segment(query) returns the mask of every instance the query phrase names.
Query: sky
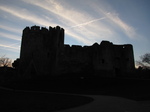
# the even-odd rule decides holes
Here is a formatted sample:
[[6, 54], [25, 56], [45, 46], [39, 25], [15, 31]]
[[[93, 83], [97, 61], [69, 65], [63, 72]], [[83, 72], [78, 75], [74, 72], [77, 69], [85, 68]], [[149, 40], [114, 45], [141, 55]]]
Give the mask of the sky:
[[13, 60], [20, 57], [20, 50], [22, 34], [22, 30], [27, 26], [31, 27], [31, 26], [35, 25], [48, 28], [50, 26], [54, 27], [59, 26], [65, 29], [65, 44], [76, 45], [91, 45], [96, 42], [100, 44], [102, 40], [106, 40], [118, 45], [127, 44], [131, 44], [133, 45], [135, 61], [138, 60], [140, 56], [146, 53], [150, 53], [150, 12], [149, 14], [150, 8], [150, 0], [0, 0], [0, 57], [4, 55], [9, 58]]

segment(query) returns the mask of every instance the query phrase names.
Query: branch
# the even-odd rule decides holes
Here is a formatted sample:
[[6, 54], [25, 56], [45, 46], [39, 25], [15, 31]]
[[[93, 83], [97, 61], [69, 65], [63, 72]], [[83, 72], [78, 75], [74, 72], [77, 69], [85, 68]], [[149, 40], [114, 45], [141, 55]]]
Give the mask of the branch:
[[11, 65], [11, 63], [12, 61], [8, 58], [5, 57], [5, 55], [1, 57], [0, 60], [0, 66], [7, 66]]

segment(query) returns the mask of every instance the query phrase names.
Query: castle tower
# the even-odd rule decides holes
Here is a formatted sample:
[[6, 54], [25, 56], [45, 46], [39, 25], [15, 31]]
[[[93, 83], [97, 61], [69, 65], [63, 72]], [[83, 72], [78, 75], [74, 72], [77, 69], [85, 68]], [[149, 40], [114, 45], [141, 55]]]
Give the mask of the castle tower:
[[27, 74], [25, 73], [31, 70], [29, 69], [34, 69], [35, 73], [38, 74], [54, 74], [54, 73], [57, 68], [58, 63], [57, 62], [59, 59], [59, 55], [63, 52], [64, 44], [64, 29], [63, 29], [58, 26], [53, 28], [51, 27], [49, 27], [49, 29], [37, 26], [32, 26], [31, 28], [27, 27], [23, 30], [21, 47], [20, 58], [20, 68], [19, 72], [22, 74]]
[[135, 68], [134, 59], [134, 57], [133, 48], [131, 44], [127, 44], [123, 45], [114, 45], [114, 70], [116, 75], [121, 75], [122, 73], [124, 74], [128, 73], [132, 73]]
[[122, 49], [123, 47], [123, 53], [122, 58], [123, 60], [122, 63], [123, 61], [122, 70], [124, 73], [131, 73], [135, 68], [134, 59], [133, 46], [130, 44], [127, 44], [123, 45]]
[[94, 70], [95, 70], [97, 75], [100, 75], [105, 77], [109, 77], [120, 76], [124, 74], [132, 73], [134, 70], [135, 69], [134, 60], [133, 48], [131, 44], [119, 45], [115, 45], [112, 43], [108, 41], [102, 41], [100, 45], [96, 44], [95, 43], [92, 47], [93, 55], [93, 65], [92, 63]]

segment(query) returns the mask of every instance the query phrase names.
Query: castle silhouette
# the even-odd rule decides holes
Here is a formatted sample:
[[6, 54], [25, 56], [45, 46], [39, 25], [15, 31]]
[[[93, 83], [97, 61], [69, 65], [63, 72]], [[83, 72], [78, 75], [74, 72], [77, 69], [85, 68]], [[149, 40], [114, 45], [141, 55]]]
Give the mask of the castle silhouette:
[[108, 41], [102, 41], [100, 44], [96, 43], [90, 46], [86, 46], [72, 45], [72, 46], [64, 44], [64, 29], [57, 26], [53, 28], [49, 26], [49, 29], [42, 27], [37, 26], [33, 26], [31, 27], [27, 27], [23, 30], [21, 47], [20, 58], [19, 73], [24, 75], [28, 74], [45, 75], [52, 75], [75, 74], [79, 74], [83, 73], [84, 74], [89, 73], [93, 75], [96, 75], [106, 77], [114, 77], [118, 75], [120, 75], [124, 73], [129, 73], [133, 71], [135, 66], [134, 65], [134, 61], [133, 48], [131, 44], [119, 45], [115, 45], [112, 43]]

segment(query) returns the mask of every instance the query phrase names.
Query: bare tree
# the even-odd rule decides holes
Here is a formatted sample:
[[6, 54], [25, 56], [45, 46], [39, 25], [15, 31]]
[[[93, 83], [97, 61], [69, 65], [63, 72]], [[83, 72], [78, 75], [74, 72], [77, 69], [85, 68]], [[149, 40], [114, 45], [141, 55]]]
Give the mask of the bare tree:
[[150, 53], [147, 53], [145, 54], [141, 56], [140, 55], [140, 60], [135, 62], [138, 64], [136, 65], [140, 66], [145, 69], [150, 69]]
[[0, 67], [6, 67], [11, 66], [12, 62], [12, 60], [6, 57], [5, 58], [5, 54], [4, 56], [0, 57]]

